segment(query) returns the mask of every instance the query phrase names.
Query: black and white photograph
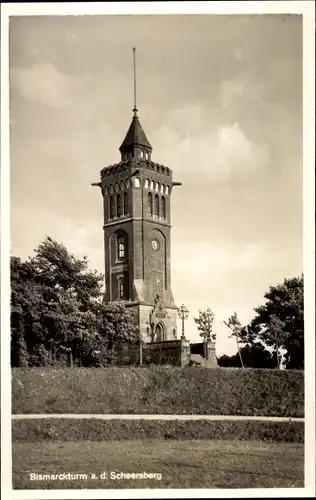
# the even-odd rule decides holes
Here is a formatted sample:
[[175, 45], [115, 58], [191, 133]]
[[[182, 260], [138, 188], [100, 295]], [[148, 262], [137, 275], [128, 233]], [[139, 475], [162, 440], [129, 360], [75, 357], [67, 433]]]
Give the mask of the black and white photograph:
[[2, 131], [1, 152], [1, 283], [2, 461], [6, 467], [1, 479], [8, 499], [49, 498], [169, 498], [312, 497], [315, 493], [315, 398], [314, 179], [314, 109], [313, 92], [315, 71], [314, 2], [158, 2], [45, 4], [7, 4], [2, 9], [1, 74]]

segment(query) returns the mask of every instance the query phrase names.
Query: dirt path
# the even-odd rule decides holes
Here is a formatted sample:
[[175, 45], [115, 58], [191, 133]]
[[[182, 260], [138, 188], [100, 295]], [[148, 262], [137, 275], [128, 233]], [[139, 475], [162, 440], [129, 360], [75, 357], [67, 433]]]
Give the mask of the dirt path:
[[141, 415], [107, 414], [21, 414], [12, 415], [13, 420], [29, 419], [50, 419], [54, 418], [75, 419], [88, 419], [111, 420], [188, 420], [200, 420], [219, 421], [223, 420], [236, 421], [240, 420], [257, 421], [286, 422], [304, 422], [304, 418], [288, 417], [258, 416], [244, 416], [222, 415], [165, 415], [149, 415], [145, 414]]

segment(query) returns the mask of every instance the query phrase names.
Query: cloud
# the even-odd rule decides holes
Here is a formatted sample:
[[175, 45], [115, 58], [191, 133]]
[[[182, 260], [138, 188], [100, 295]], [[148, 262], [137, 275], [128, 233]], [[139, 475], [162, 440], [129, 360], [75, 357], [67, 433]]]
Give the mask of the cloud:
[[[218, 356], [225, 352], [231, 355], [236, 352], [236, 344], [234, 340], [229, 338], [229, 332], [223, 323], [235, 310], [243, 325], [247, 324], [252, 318], [254, 314], [253, 308], [263, 302], [263, 295], [270, 283], [270, 273], [279, 266], [282, 256], [266, 242], [238, 246], [218, 245], [207, 242], [187, 242], [180, 246], [174, 244], [172, 252], [172, 286], [175, 299], [178, 305], [183, 302], [190, 310], [189, 318], [185, 325], [187, 337], [194, 342], [199, 342], [200, 338], [194, 319], [198, 314], [198, 310], [210, 307], [215, 315], [213, 331], [217, 333], [216, 351]], [[254, 292], [253, 283], [257, 277], [264, 273], [267, 277], [264, 283]], [[178, 328], [182, 328], [180, 322]]]
[[[52, 210], [48, 207], [43, 206], [38, 210], [37, 205], [31, 206], [16, 204], [12, 212], [12, 230], [13, 250], [14, 254], [26, 259], [33, 254], [33, 251], [47, 235], [66, 246], [69, 251], [79, 258], [84, 255], [88, 255], [89, 265], [90, 269], [96, 269], [103, 274], [104, 270], [104, 257], [102, 227], [98, 219], [89, 221], [89, 225], [84, 221], [80, 219], [77, 220], [71, 217], [67, 217], [65, 214], [61, 217], [58, 212]], [[36, 224], [30, 228], [29, 224], [22, 224], [18, 222], [22, 220], [27, 221], [36, 221]], [[14, 249], [18, 247], [20, 252], [16, 253]]]
[[71, 102], [72, 88], [76, 83], [76, 79], [69, 75], [62, 73], [55, 67], [51, 64], [43, 62], [34, 65], [29, 68], [13, 68], [11, 71], [11, 80], [12, 84], [24, 98], [33, 101], [38, 101], [48, 106], [57, 107], [66, 106]]
[[178, 243], [173, 248], [173, 255], [176, 255], [176, 259], [172, 263], [173, 273], [178, 274], [176, 281], [182, 278], [187, 284], [193, 282], [198, 288], [201, 281], [207, 276], [212, 276], [212, 282], [223, 279], [224, 276], [230, 275], [233, 271], [241, 273], [261, 269], [269, 268], [273, 265], [277, 265], [280, 260], [280, 255], [274, 251], [268, 243], [263, 242], [254, 244], [239, 245], [234, 245], [233, 242], [229, 245], [217, 245], [209, 242], [197, 241], [189, 242], [184, 240], [183, 244]]
[[221, 104], [224, 109], [228, 109], [232, 105], [244, 95], [246, 90], [246, 84], [244, 75], [240, 75], [236, 78], [231, 80], [225, 80], [221, 85], [221, 94], [220, 96], [221, 100]]
[[228, 124], [215, 123], [214, 117], [207, 119], [208, 115], [206, 111], [201, 109], [197, 106], [190, 106], [186, 105], [182, 108], [171, 111], [167, 116], [166, 123], [151, 133], [151, 139], [155, 147], [155, 154], [173, 168], [177, 172], [188, 172], [203, 173], [208, 180], [218, 181], [237, 180], [249, 180], [249, 176], [266, 166], [269, 160], [269, 149], [266, 143], [252, 142], [238, 123]]

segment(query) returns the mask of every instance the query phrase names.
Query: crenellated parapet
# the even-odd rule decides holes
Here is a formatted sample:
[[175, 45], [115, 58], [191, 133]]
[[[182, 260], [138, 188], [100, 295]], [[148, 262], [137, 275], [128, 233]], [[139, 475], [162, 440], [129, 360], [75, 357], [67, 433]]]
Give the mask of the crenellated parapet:
[[143, 169], [147, 169], [160, 174], [164, 176], [172, 176], [172, 172], [171, 169], [164, 165], [152, 161], [141, 159], [143, 160], [135, 161], [135, 159], [132, 159], [128, 161], [122, 161], [118, 163], [104, 167], [101, 171], [101, 179], [112, 175], [116, 175], [122, 172], [124, 173], [128, 173], [135, 167]]

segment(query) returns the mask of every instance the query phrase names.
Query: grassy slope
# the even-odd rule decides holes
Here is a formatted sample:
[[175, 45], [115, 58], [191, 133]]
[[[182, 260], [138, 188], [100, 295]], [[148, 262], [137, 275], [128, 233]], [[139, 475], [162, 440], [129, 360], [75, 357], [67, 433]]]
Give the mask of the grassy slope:
[[109, 413], [132, 414], [226, 414], [231, 415], [304, 416], [304, 373], [297, 371], [261, 370], [247, 369], [211, 369], [163, 367], [137, 368], [112, 367], [104, 369], [12, 369], [12, 413]]
[[[13, 444], [13, 489], [116, 488], [254, 488], [303, 487], [304, 477], [304, 446], [298, 444], [228, 441], [152, 441], [144, 440], [142, 441], [125, 441], [91, 442], [87, 441], [50, 443], [23, 443], [17, 442]], [[153, 472], [162, 474], [162, 480], [116, 480], [106, 479], [67, 481], [29, 481], [29, 473], [55, 474], [64, 472], [92, 474], [98, 475], [105, 471], [109, 476], [111, 471], [134, 472]]]

